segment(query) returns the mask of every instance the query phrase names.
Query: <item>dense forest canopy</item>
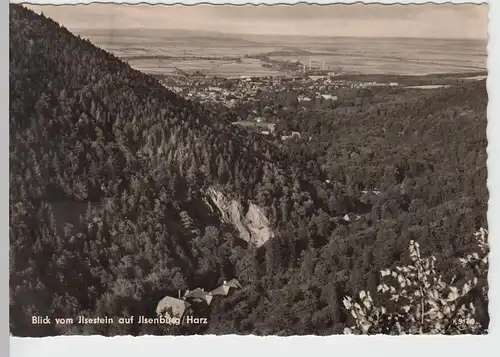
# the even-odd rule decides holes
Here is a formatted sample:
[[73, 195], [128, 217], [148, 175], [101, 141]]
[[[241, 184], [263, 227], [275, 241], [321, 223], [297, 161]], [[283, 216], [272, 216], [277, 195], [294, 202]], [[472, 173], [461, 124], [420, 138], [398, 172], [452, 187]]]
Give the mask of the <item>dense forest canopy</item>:
[[[380, 270], [409, 262], [407, 248], [411, 240], [418, 241], [423, 253], [436, 255], [439, 271], [457, 273], [459, 279], [468, 279], [473, 273], [455, 262], [474, 247], [473, 232], [487, 226], [486, 149], [486, 115], [487, 95], [484, 81], [422, 92], [394, 89], [377, 91], [369, 104], [344, 103], [323, 112], [294, 112], [284, 124], [315, 138], [311, 141], [280, 142], [269, 140], [231, 124], [236, 114], [207, 107], [179, 97], [162, 86], [156, 79], [140, 72], [49, 19], [18, 5], [10, 5], [10, 330], [16, 336], [39, 336], [65, 334], [159, 334], [230, 333], [268, 335], [325, 334], [342, 333], [352, 317], [342, 306], [344, 296], [377, 288]], [[167, 294], [176, 295], [178, 290], [213, 287], [236, 276], [244, 287], [225, 299], [215, 300], [208, 312], [209, 325], [181, 327], [146, 325], [32, 325], [31, 316], [154, 316], [157, 302]], [[214, 188], [245, 206], [252, 202], [262, 209], [275, 235], [260, 248], [239, 239], [237, 230], [207, 204], [207, 188]], [[477, 319], [486, 327], [488, 320], [486, 297], [476, 293]], [[362, 218], [347, 223], [338, 218], [355, 211]], [[381, 194], [362, 193], [373, 188]]]

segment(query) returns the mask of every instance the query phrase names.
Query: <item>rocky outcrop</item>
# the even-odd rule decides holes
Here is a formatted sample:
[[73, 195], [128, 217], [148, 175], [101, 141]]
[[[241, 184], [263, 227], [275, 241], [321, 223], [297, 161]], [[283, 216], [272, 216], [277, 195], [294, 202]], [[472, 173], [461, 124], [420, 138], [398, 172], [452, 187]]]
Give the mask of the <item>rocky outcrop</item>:
[[212, 187], [207, 190], [207, 195], [209, 202], [219, 213], [224, 222], [234, 225], [240, 233], [240, 237], [246, 241], [255, 244], [258, 248], [262, 245], [275, 235], [271, 232], [269, 221], [260, 207], [250, 202], [246, 211], [243, 206], [239, 201], [229, 198], [221, 192]]

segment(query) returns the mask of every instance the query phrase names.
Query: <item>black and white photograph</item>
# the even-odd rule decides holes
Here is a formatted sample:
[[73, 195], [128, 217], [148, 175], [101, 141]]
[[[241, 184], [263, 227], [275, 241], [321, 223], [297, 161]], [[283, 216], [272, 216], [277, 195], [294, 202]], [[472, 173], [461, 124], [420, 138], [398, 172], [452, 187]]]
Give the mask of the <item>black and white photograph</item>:
[[325, 336], [340, 335], [487, 335], [489, 326], [488, 285], [487, 89], [488, 4], [381, 4], [211, 5], [167, 5], [98, 3], [74, 5], [39, 5], [19, 2], [9, 3], [9, 299], [9, 327], [15, 337], [185, 335]]

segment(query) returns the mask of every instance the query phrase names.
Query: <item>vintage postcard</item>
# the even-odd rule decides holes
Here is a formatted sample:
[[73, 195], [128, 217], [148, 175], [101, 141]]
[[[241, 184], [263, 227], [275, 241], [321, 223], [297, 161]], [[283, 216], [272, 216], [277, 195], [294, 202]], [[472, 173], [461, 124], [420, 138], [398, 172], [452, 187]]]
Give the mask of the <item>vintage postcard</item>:
[[489, 328], [488, 284], [487, 91], [488, 4], [383, 5], [379, 4], [307, 4], [266, 6], [113, 4], [53, 5], [11, 3], [9, 7], [10, 153], [10, 331], [14, 337], [39, 337], [77, 335], [241, 335], [274, 336], [364, 334], [485, 335]]

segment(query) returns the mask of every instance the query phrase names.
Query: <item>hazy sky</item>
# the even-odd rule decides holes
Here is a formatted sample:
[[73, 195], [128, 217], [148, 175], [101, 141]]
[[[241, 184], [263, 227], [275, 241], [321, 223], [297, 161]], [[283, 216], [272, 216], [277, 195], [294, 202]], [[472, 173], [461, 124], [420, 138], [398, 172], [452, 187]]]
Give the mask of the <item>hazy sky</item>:
[[406, 37], [487, 39], [488, 13], [488, 5], [458, 4], [393, 5], [363, 4], [318, 6], [308, 4], [272, 6], [253, 6], [207, 5], [185, 6], [181, 5], [167, 6], [160, 5], [93, 4], [69, 6], [34, 5], [27, 6], [52, 18], [71, 30], [109, 28], [179, 29], [213, 31], [228, 33], [283, 35], [308, 35], [378, 37]]

